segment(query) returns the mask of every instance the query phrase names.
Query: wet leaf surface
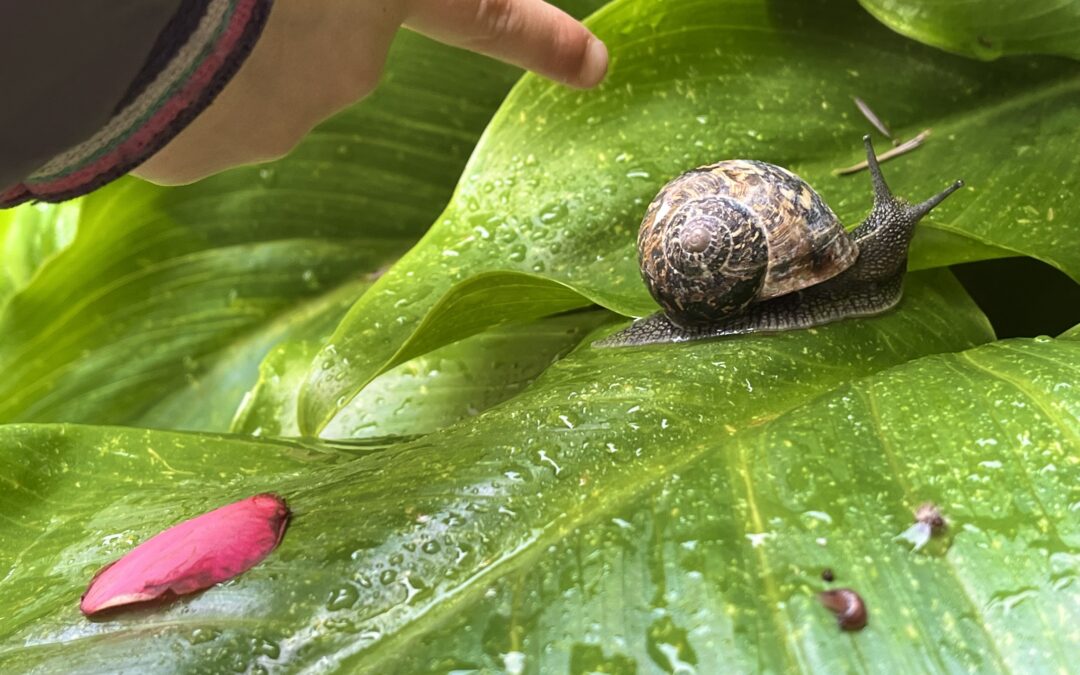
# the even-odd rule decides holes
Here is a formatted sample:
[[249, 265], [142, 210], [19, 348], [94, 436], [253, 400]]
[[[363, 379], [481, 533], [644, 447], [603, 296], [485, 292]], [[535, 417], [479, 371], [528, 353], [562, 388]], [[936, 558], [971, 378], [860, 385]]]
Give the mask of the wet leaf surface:
[[[479, 413], [521, 392], [530, 382], [579, 343], [592, 328], [617, 318], [602, 310], [563, 315], [485, 332], [427, 353], [386, 372], [347, 405], [321, 435], [331, 439], [429, 433]], [[299, 387], [322, 342], [296, 341], [278, 345], [260, 367], [260, 378], [234, 424], [234, 431], [262, 436], [297, 436], [296, 404]]]
[[[522, 394], [473, 419], [414, 441], [316, 446], [270, 440], [91, 427], [5, 426], [1, 470], [13, 485], [1, 498], [7, 531], [0, 589], [12, 609], [0, 627], [0, 665], [9, 669], [63, 664], [84, 669], [153, 667], [189, 670], [258, 664], [270, 668], [397, 668], [386, 659], [455, 660], [499, 667], [503, 646], [518, 640], [528, 668], [590, 660], [589, 631], [574, 632], [579, 647], [532, 627], [476, 620], [525, 574], [542, 573], [543, 584], [513, 603], [521, 615], [565, 624], [602, 604], [642, 631], [643, 641], [611, 622], [603, 635], [622, 636], [633, 655], [605, 653], [604, 659], [669, 659], [706, 666], [712, 658], [748, 658], [759, 649], [782, 658], [780, 631], [751, 631], [745, 640], [721, 648], [688, 628], [685, 617], [648, 610], [648, 603], [680, 589], [674, 577], [661, 592], [646, 568], [625, 578], [604, 556], [632, 565], [639, 551], [654, 565], [668, 534], [609, 539], [625, 527], [645, 526], [634, 513], [667, 494], [688, 504], [658, 510], [673, 531], [711, 542], [708, 560], [733, 577], [710, 592], [689, 592], [678, 605], [719, 631], [729, 620], [729, 602], [752, 623], [771, 620], [778, 592], [793, 596], [789, 571], [757, 560], [761, 546], [784, 540], [782, 552], [811, 565], [814, 579], [824, 563], [836, 569], [873, 604], [883, 604], [866, 579], [892, 569], [906, 552], [890, 540], [910, 516], [906, 492], [947, 504], [958, 518], [964, 501], [915, 484], [905, 464], [862, 476], [846, 458], [887, 461], [881, 450], [857, 454], [853, 445], [872, 442], [875, 418], [862, 407], [824, 409], [825, 420], [794, 413], [783, 419], [806, 420], [791, 452], [781, 443], [743, 443], [772, 430], [777, 418], [854, 379], [931, 353], [959, 350], [989, 339], [985, 320], [945, 274], [914, 276], [902, 309], [877, 319], [843, 322], [817, 330], [655, 349], [599, 350], [584, 346], [559, 362]], [[84, 623], [74, 601], [91, 570], [153, 531], [232, 497], [273, 488], [288, 498], [295, 515], [288, 536], [273, 556], [235, 581], [159, 611], [127, 615], [105, 625]], [[997, 491], [1008, 505], [1037, 489], [1044, 498], [1070, 484], [1063, 460], [1062, 473]], [[836, 640], [835, 620], [805, 591], [805, 604], [793, 608], [817, 619], [820, 630], [804, 639]], [[622, 592], [579, 597], [574, 574], [600, 574], [589, 583], [626, 584]], [[465, 615], [483, 636], [459, 632], [460, 645], [450, 649], [438, 632]], [[858, 570], [843, 564], [851, 550], [870, 550], [879, 537], [891, 547]], [[957, 391], [947, 371], [940, 372], [938, 408]], [[748, 501], [736, 488], [769, 494], [782, 489], [784, 501]], [[807, 511], [826, 513], [837, 530], [813, 530]], [[912, 405], [911, 389], [900, 388], [887, 400], [880, 407]], [[1039, 433], [1071, 433], [1065, 416]], [[866, 439], [838, 435], [849, 422], [859, 424]], [[920, 621], [943, 621], [935, 610], [915, 606]], [[814, 538], [842, 541], [841, 531], [851, 540], [844, 547], [821, 547]], [[533, 650], [551, 643], [550, 662], [538, 662]], [[909, 648], [906, 637], [896, 646], [885, 632], [877, 637], [891, 649]], [[961, 410], [980, 415], [984, 408], [960, 398]], [[585, 536], [577, 552], [565, 548]], [[683, 480], [699, 487], [683, 493]]]
[[[1061, 58], [1015, 58], [984, 65], [926, 48], [887, 31], [851, 1], [618, 0], [592, 20], [614, 56], [611, 81], [595, 93], [572, 92], [526, 77], [511, 94], [450, 194], [481, 129], [515, 76], [514, 70], [405, 36], [381, 94], [322, 128], [288, 161], [170, 192], [127, 181], [60, 211], [0, 213], [0, 367], [0, 420], [117, 422], [159, 427], [243, 431], [260, 437], [56, 424], [0, 425], [0, 671], [157, 672], [862, 672], [888, 665], [902, 672], [1067, 671], [1079, 647], [1080, 423], [1078, 327], [1059, 337], [998, 342], [971, 298], [943, 269], [912, 274], [898, 311], [812, 330], [652, 348], [596, 350], [589, 343], [626, 324], [613, 314], [640, 315], [654, 308], [637, 276], [632, 241], [643, 206], [666, 179], [695, 164], [741, 155], [788, 165], [809, 179], [847, 224], [870, 207], [866, 176], [834, 177], [830, 170], [859, 160], [858, 138], [869, 129], [850, 101], [860, 95], [903, 137], [932, 126], [926, 146], [884, 167], [897, 193], [925, 197], [958, 176], [970, 184], [920, 229], [910, 262], [916, 270], [1023, 253], [1080, 278], [1073, 142], [1078, 65]], [[157, 532], [222, 504], [270, 490], [287, 496], [295, 517], [280, 550], [238, 578], [164, 606], [133, 608], [102, 623], [81, 617], [77, 601], [93, 572]], [[861, 632], [843, 633], [817, 596], [827, 588], [852, 588], [864, 599], [871, 620]], [[922, 503], [937, 503], [949, 527], [925, 542], [904, 540]], [[298, 433], [297, 402], [307, 429], [342, 440], [280, 440], [266, 436]], [[431, 233], [377, 280], [432, 220]]]
[[853, 225], [870, 209], [868, 176], [837, 177], [831, 171], [861, 158], [860, 137], [871, 129], [851, 101], [860, 95], [904, 138], [930, 126], [934, 132], [923, 148], [884, 165], [895, 193], [922, 199], [962, 176], [968, 185], [923, 224], [911, 257], [915, 268], [1001, 256], [1005, 251], [1040, 258], [1080, 280], [1080, 239], [1074, 235], [1080, 212], [1070, 177], [1080, 169], [1073, 144], [1080, 66], [1064, 59], [1030, 58], [984, 64], [923, 47], [887, 30], [853, 3], [797, 0], [662, 3], [624, 0], [609, 4], [591, 20], [591, 27], [607, 42], [613, 58], [609, 78], [599, 90], [578, 93], [527, 75], [507, 98], [473, 155], [450, 203], [421, 243], [400, 261], [352, 308], [309, 373], [300, 404], [301, 429], [316, 432], [373, 377], [423, 346], [428, 350], [462, 337], [460, 322], [436, 312], [465, 293], [482, 306], [474, 280], [512, 271], [534, 276], [533, 302], [501, 307], [470, 328], [538, 317], [550, 311], [539, 298], [573, 293], [620, 313], [639, 316], [656, 310], [636, 270], [635, 236], [645, 206], [668, 179], [692, 167], [727, 158], [754, 158], [788, 167], [810, 181], [846, 224]]
[[988, 60], [1011, 54], [1056, 54], [1075, 58], [1080, 56], [1080, 4], [1074, 0], [1001, 0], [979, 3], [944, 0], [859, 0], [864, 7], [887, 26], [905, 36], [948, 51]]

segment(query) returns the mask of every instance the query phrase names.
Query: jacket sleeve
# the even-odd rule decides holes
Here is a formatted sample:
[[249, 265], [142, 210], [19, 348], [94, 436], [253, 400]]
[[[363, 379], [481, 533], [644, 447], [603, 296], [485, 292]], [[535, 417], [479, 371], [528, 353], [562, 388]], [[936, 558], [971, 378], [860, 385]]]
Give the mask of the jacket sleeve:
[[0, 209], [31, 200], [60, 201], [84, 194], [129, 172], [172, 139], [211, 103], [249, 54], [268, 17], [272, 0], [0, 0]]

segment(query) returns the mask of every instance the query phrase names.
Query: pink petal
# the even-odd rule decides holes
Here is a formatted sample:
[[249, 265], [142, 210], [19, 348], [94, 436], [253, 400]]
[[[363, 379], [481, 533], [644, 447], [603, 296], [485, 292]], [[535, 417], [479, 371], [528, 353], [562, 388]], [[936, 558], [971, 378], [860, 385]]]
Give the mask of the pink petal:
[[167, 593], [180, 595], [202, 590], [243, 573], [263, 560], [280, 542], [291, 514], [284, 499], [274, 494], [260, 494], [225, 506], [178, 524], [144, 542], [117, 561], [104, 568], [95, 575], [81, 601], [80, 608], [84, 614], [90, 615], [109, 608], [155, 599]]

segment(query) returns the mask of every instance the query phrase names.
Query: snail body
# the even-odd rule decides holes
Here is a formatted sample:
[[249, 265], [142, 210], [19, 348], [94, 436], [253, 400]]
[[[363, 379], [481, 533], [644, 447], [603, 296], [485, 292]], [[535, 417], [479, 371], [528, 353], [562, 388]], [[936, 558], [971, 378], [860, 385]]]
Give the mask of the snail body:
[[595, 344], [599, 346], [626, 346], [685, 341], [745, 333], [772, 332], [811, 327], [846, 318], [879, 314], [892, 308], [900, 301], [908, 251], [916, 222], [963, 184], [960, 180], [927, 201], [915, 205], [893, 195], [885, 182], [868, 136], [864, 138], [874, 191], [874, 207], [865, 221], [848, 234], [830, 208], [804, 180], [779, 166], [752, 160], [730, 160], [692, 170], [669, 182], [649, 205], [637, 239], [642, 278], [662, 310]]

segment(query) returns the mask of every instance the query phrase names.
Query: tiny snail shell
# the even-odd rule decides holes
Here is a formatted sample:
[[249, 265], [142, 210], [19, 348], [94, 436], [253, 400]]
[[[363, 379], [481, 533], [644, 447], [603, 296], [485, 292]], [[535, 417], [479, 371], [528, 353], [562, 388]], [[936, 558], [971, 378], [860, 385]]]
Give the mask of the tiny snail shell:
[[845, 631], [858, 631], [865, 627], [869, 621], [865, 604], [860, 595], [852, 589], [843, 588], [825, 591], [819, 594], [820, 601], [827, 609], [836, 615], [838, 626]]

